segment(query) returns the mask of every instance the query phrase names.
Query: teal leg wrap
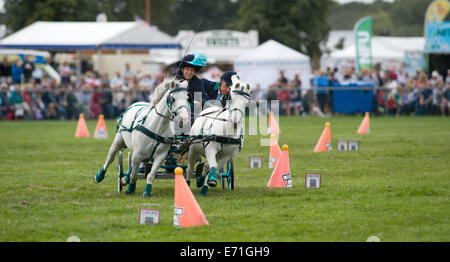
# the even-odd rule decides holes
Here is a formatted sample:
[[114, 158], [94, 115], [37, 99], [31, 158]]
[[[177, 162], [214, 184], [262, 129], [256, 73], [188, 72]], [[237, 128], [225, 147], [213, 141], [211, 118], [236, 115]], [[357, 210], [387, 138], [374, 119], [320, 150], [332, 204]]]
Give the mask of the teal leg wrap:
[[197, 178], [196, 183], [197, 188], [198, 188], [202, 187], [204, 183], [205, 177], [201, 176]]
[[130, 169], [127, 173], [123, 173], [123, 176], [120, 177], [124, 177], [123, 179], [126, 183], [127, 184], [131, 183], [130, 182], [130, 178], [132, 171], [132, 167], [130, 167]]
[[104, 179], [106, 171], [105, 171], [103, 167], [96, 173], [96, 175], [94, 179], [95, 182], [98, 183], [99, 183]]
[[128, 195], [133, 194], [135, 193], [136, 185], [136, 183], [132, 184], [134, 183], [130, 183], [128, 186], [127, 191], [126, 189], [126, 194]]
[[145, 190], [143, 194], [144, 197], [151, 197], [152, 184], [147, 184], [145, 188]]
[[212, 167], [209, 172], [208, 177], [208, 183], [207, 181], [208, 186], [213, 187], [217, 186], [217, 179], [216, 168]]
[[199, 195], [203, 196], [207, 196], [206, 195], [208, 191], [208, 186], [203, 186], [199, 193]]

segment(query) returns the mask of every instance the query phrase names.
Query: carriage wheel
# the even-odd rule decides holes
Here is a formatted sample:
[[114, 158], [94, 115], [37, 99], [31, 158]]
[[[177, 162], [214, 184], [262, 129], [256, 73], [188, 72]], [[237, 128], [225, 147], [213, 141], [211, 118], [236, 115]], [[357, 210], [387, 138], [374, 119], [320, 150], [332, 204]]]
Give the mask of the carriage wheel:
[[118, 193], [121, 193], [122, 190], [121, 179], [123, 173], [122, 156], [122, 151], [119, 151], [118, 158], [118, 183], [117, 187]]

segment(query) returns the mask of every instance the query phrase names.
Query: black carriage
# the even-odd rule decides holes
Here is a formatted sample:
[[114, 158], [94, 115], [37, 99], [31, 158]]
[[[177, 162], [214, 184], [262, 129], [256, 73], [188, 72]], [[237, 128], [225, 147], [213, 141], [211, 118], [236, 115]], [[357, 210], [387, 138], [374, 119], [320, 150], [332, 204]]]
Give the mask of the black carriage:
[[[186, 179], [186, 173], [187, 165], [180, 164], [180, 160], [188, 157], [188, 146], [181, 146], [184, 144], [193, 143], [196, 138], [185, 136], [179, 136], [174, 138], [173, 138], [169, 152], [165, 160], [157, 172], [156, 177], [158, 179], [174, 179], [174, 170], [178, 167], [182, 168], [184, 172], [183, 175]], [[226, 166], [219, 168], [218, 174], [222, 189], [234, 190], [234, 169], [233, 160], [231, 159], [227, 161]], [[122, 189], [121, 180], [122, 177], [126, 176], [123, 163], [123, 151], [119, 151], [118, 156], [118, 192], [120, 193]], [[145, 167], [138, 170], [138, 179], [146, 179], [151, 170], [153, 162], [152, 158], [146, 163]], [[200, 158], [196, 160], [194, 174], [197, 179], [202, 174], [205, 163]], [[214, 135], [209, 137], [202, 137], [200, 141], [209, 141], [218, 140]], [[131, 156], [131, 152], [128, 152], [128, 171], [130, 171]]]

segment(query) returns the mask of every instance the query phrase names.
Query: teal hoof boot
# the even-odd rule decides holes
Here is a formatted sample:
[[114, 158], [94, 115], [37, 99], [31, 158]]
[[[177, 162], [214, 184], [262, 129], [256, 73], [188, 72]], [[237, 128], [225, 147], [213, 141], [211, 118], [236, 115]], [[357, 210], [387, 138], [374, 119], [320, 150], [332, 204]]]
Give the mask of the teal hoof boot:
[[131, 182], [128, 186], [128, 187], [125, 193], [128, 195], [134, 194], [136, 189], [136, 183], [132, 184]]
[[201, 176], [197, 178], [196, 183], [197, 188], [201, 188], [204, 184], [205, 177]]
[[143, 194], [144, 197], [151, 197], [152, 184], [147, 184], [145, 188], [145, 190]]
[[216, 168], [211, 168], [208, 175], [208, 180], [207, 182], [208, 186], [212, 187], [216, 187], [217, 185]]
[[199, 195], [204, 196], [206, 196], [208, 191], [208, 186], [202, 186], [202, 188], [199, 193]]
[[95, 179], [94, 177], [94, 182], [97, 183], [99, 183], [104, 179], [106, 171], [105, 171], [103, 167], [96, 173]]

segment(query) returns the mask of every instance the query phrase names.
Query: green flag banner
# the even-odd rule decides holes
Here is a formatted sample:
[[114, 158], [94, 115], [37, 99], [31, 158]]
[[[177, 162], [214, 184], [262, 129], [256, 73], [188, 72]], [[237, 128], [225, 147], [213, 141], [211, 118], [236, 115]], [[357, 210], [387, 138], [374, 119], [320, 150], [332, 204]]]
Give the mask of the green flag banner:
[[368, 16], [361, 19], [356, 23], [354, 29], [356, 45], [356, 58], [357, 70], [358, 74], [362, 69], [372, 69], [372, 53], [371, 49], [372, 29], [372, 17]]

